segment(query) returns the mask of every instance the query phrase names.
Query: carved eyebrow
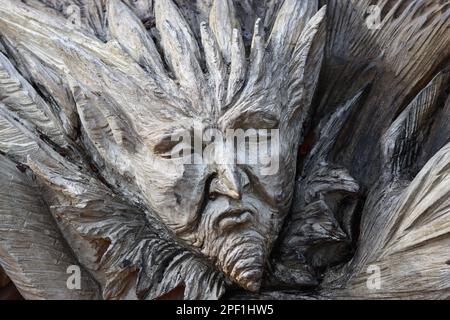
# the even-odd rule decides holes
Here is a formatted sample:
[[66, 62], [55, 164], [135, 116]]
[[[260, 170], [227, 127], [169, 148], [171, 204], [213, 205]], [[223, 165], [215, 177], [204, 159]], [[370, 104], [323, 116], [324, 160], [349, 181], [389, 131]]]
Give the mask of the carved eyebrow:
[[179, 141], [173, 140], [172, 140], [170, 135], [165, 135], [154, 145], [153, 150], [156, 154], [161, 154], [165, 153], [169, 151], [176, 145], [180, 142]]
[[[184, 128], [173, 128], [163, 132], [158, 135], [154, 135], [153, 151], [158, 154], [161, 154], [167, 152], [180, 142], [181, 142], [183, 134], [187, 135], [187, 136], [191, 137], [192, 130]], [[178, 136], [178, 139], [172, 139], [176, 136]]]
[[237, 128], [244, 129], [248, 129], [252, 128], [259, 129], [274, 129], [278, 128], [279, 123], [279, 119], [277, 115], [273, 113], [267, 112], [257, 111], [255, 112], [248, 112], [244, 113], [227, 122], [232, 127], [230, 128], [239, 129]]

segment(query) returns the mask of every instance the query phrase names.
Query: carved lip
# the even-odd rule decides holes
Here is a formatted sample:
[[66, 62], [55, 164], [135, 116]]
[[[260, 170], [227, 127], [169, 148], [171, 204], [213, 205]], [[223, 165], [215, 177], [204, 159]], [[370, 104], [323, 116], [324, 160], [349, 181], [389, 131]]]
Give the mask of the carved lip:
[[214, 223], [214, 227], [222, 231], [226, 231], [229, 230], [237, 225], [244, 224], [250, 222], [253, 218], [254, 214], [252, 210], [248, 208], [233, 208], [220, 213], [217, 217]]

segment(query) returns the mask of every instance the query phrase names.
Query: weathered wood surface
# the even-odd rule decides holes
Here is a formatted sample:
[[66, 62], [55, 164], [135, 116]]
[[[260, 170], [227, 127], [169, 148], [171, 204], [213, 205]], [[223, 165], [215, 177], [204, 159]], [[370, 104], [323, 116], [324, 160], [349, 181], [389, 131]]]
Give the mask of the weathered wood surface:
[[[108, 299], [153, 299], [181, 291], [184, 299], [255, 298], [313, 299], [370, 298], [413, 298], [444, 299], [450, 297], [450, 139], [449, 65], [450, 49], [450, 3], [437, 0], [367, 1], [233, 0], [92, 0], [28, 0], [24, 1], [0, 0], [0, 264], [25, 298]], [[173, 151], [169, 135], [186, 132], [195, 127], [280, 129], [280, 168], [276, 175], [258, 175], [259, 167], [230, 165], [182, 165], [165, 160]], [[66, 285], [68, 264], [83, 266], [82, 290], [69, 290]], [[377, 4], [381, 13], [379, 29], [366, 26], [370, 5]], [[375, 290], [367, 286], [369, 268], [375, 266], [381, 271], [381, 287]], [[222, 215], [239, 211], [239, 216], [221, 220]]]

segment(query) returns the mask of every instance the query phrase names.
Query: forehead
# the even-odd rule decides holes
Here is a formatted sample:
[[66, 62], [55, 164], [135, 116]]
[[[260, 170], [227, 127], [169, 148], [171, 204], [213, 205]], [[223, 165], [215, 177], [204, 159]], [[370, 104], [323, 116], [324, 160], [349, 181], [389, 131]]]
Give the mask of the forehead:
[[224, 132], [228, 129], [277, 129], [279, 121], [278, 115], [270, 111], [260, 110], [255, 111], [249, 111], [238, 113], [233, 112], [225, 114], [219, 117], [215, 117], [206, 115], [202, 116], [192, 116], [180, 115], [171, 121], [158, 121], [158, 118], [152, 125], [147, 126], [147, 130], [142, 131], [142, 133], [147, 132], [146, 136], [149, 138], [160, 138], [164, 135], [173, 135], [182, 134], [187, 131], [191, 131], [194, 129], [200, 129], [215, 128], [223, 131]]
[[204, 128], [213, 127], [221, 130], [242, 128], [243, 129], [250, 128], [273, 129], [277, 128], [280, 120], [279, 108], [273, 105], [268, 105], [260, 104], [256, 106], [251, 105], [249, 106], [244, 105], [232, 107], [224, 110], [218, 115], [213, 112], [198, 113], [193, 109], [191, 113], [185, 110], [174, 108], [160, 110], [160, 112], [149, 114], [147, 118], [153, 129], [161, 130], [168, 133], [173, 133], [179, 130], [195, 128], [195, 126]]

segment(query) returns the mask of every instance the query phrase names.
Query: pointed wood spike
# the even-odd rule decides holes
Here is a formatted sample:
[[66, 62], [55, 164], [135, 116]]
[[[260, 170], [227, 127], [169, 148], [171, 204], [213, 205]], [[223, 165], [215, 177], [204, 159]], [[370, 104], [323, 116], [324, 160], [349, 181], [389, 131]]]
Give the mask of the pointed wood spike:
[[197, 41], [192, 31], [179, 9], [172, 0], [156, 0], [154, 5], [156, 26], [160, 33], [161, 39], [161, 45], [164, 51], [166, 61], [178, 80], [182, 88], [189, 93], [193, 107], [199, 107], [206, 110], [208, 104], [203, 101], [209, 97], [205, 79], [200, 65], [201, 55]]
[[309, 0], [302, 1], [294, 0], [285, 0], [277, 16], [268, 41], [269, 46], [272, 51], [274, 57], [277, 57], [277, 61], [286, 59], [293, 50], [308, 21], [309, 21], [318, 10], [317, 1]]
[[216, 37], [218, 43], [221, 50], [226, 63], [231, 63], [232, 57], [232, 51], [233, 29], [240, 29], [240, 25], [236, 17], [234, 5], [232, 0], [214, 0], [211, 10], [210, 15], [210, 19], [209, 23]]
[[205, 57], [206, 63], [209, 73], [209, 78], [210, 84], [213, 89], [215, 98], [217, 105], [217, 109], [220, 110], [223, 104], [224, 97], [225, 93], [225, 88], [226, 68], [219, 48], [215, 38], [206, 22], [202, 22], [200, 26], [201, 38]]
[[248, 77], [249, 83], [257, 81], [260, 77], [263, 72], [263, 68], [262, 63], [265, 53], [265, 34], [263, 22], [259, 17], [255, 23], [254, 30], [251, 47], [249, 73]]
[[50, 107], [39, 95], [36, 91], [20, 74], [4, 55], [0, 53], [0, 101], [9, 110], [19, 116], [30, 124], [34, 128], [46, 136], [55, 143], [62, 147], [67, 146], [67, 141], [64, 135], [64, 131], [60, 122], [55, 116]]
[[406, 172], [413, 166], [419, 154], [425, 133], [429, 129], [429, 125], [433, 114], [439, 105], [437, 102], [442, 93], [448, 85], [448, 81], [450, 77], [450, 71], [446, 70], [438, 74], [412, 101], [408, 106], [391, 125], [384, 135], [381, 142], [383, 150], [384, 161], [389, 174], [397, 177]]
[[4, 104], [0, 103], [0, 152], [17, 161], [22, 162], [26, 161], [27, 155], [36, 152], [39, 148], [39, 146], [30, 133], [25, 130], [14, 121], [8, 113], [7, 107]]
[[241, 33], [240, 29], [234, 29], [233, 34], [231, 56], [231, 61], [230, 74], [228, 84], [227, 94], [226, 105], [230, 104], [232, 100], [236, 94], [242, 87], [245, 79], [246, 73], [246, 57], [244, 44]]
[[167, 81], [167, 76], [159, 53], [152, 38], [145, 28], [142, 23], [130, 9], [120, 0], [110, 0], [107, 7], [108, 13], [108, 24], [110, 36], [118, 41], [124, 50], [137, 62], [145, 67], [150, 71], [159, 76], [161, 76], [163, 81]]
[[[318, 82], [323, 60], [326, 37], [325, 21], [326, 17], [327, 7], [323, 6], [307, 23], [303, 29], [293, 51], [286, 58], [288, 59], [287, 70], [275, 68], [281, 73], [281, 78], [286, 79], [282, 86], [286, 92], [286, 103], [285, 107], [289, 112], [289, 120], [294, 119], [294, 115], [299, 109], [303, 112], [302, 118], [308, 113]], [[308, 106], [306, 110], [304, 106]]]

